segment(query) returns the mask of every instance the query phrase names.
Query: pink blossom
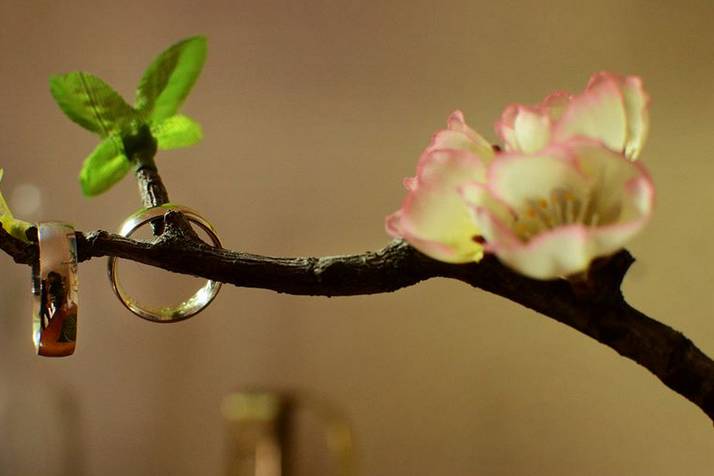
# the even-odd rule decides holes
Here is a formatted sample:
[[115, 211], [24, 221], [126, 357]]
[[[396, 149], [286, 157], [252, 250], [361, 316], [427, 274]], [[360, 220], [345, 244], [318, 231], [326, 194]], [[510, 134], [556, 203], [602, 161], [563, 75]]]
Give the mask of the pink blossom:
[[625, 153], [627, 157], [633, 160], [637, 158], [644, 144], [649, 129], [649, 97], [643, 88], [641, 78], [634, 76], [621, 76], [607, 72], [593, 74], [584, 92], [574, 96], [564, 92], [557, 92], [550, 95], [539, 105], [532, 107], [516, 104], [507, 107], [496, 125], [496, 130], [503, 140], [507, 151], [535, 152], [551, 144], [565, 141], [573, 137], [582, 136], [601, 141], [607, 146], [616, 151]]
[[544, 279], [567, 276], [585, 271], [593, 259], [614, 253], [640, 231], [651, 216], [654, 200], [654, 186], [642, 165], [633, 161], [639, 154], [647, 134], [649, 100], [638, 77], [599, 73], [593, 76], [584, 92], [574, 96], [564, 92], [553, 93], [537, 106], [511, 105], [504, 112], [495, 127], [505, 143], [506, 152], [498, 154], [484, 138], [467, 125], [460, 110], [450, 114], [447, 128], [436, 132], [418, 163], [416, 176], [404, 180], [407, 193], [401, 208], [386, 218], [386, 228], [390, 235], [404, 239], [414, 247], [434, 259], [452, 263], [479, 261], [485, 252], [493, 253], [506, 264], [530, 277]]
[[468, 183], [481, 182], [485, 176], [485, 166], [479, 157], [464, 149], [428, 149], [418, 163], [417, 176], [404, 180], [408, 192], [400, 209], [386, 218], [386, 230], [392, 236], [405, 239], [411, 245], [423, 253], [437, 260], [454, 263], [460, 263], [480, 260], [483, 254], [482, 244], [473, 240], [473, 236], [479, 236], [480, 232], [471, 216], [470, 209], [459, 193], [460, 188]]
[[473, 211], [473, 220], [486, 242], [486, 251], [493, 253], [503, 262], [526, 276], [541, 279], [561, 277], [585, 271], [594, 258], [614, 253], [642, 229], [651, 216], [654, 202], [654, 189], [651, 179], [641, 164], [627, 160], [624, 156], [591, 139], [577, 138], [564, 143], [550, 146], [533, 155], [514, 152], [500, 155], [490, 165], [486, 173], [486, 181], [473, 182], [462, 187], [462, 195]]
[[386, 218], [386, 230], [392, 236], [405, 239], [414, 247], [428, 256], [446, 262], [459, 263], [480, 260], [483, 255], [483, 244], [472, 239], [480, 234], [471, 216], [470, 210], [459, 193], [459, 188], [468, 183], [485, 180], [485, 163], [494, 156], [493, 148], [487, 141], [467, 125], [462, 111], [455, 111], [448, 117], [447, 128], [435, 133], [418, 163], [416, 176], [404, 179], [404, 185], [408, 192], [401, 209]]

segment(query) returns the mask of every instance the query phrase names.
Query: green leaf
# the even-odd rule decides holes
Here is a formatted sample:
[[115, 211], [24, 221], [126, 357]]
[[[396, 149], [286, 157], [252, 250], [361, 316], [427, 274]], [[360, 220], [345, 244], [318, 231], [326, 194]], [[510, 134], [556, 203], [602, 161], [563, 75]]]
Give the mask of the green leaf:
[[[2, 194], [0, 192], [0, 225], [9, 233], [14, 237], [23, 241], [28, 242], [28, 240], [25, 232], [31, 225], [30, 223], [14, 218]], [[3, 169], [0, 169], [0, 180], [2, 179], [3, 173]]]
[[198, 77], [205, 61], [207, 48], [205, 37], [198, 36], [186, 39], [172, 46], [157, 57], [144, 73], [137, 90], [136, 109], [151, 122], [157, 122], [170, 117], [176, 113], [188, 94]]
[[125, 176], [132, 166], [123, 151], [121, 139], [118, 135], [111, 135], [100, 143], [85, 161], [80, 174], [80, 181], [83, 193], [87, 196], [94, 196], [104, 192]]
[[26, 233], [27, 229], [33, 225], [28, 222], [11, 217], [12, 216], [2, 215], [0, 218], [0, 223], [5, 230], [14, 237], [25, 242], [29, 242]]
[[63, 75], [58, 75], [50, 77], [50, 90], [55, 100], [64, 113], [73, 121], [83, 127], [104, 137], [120, 131], [129, 123], [138, 116], [135, 110], [125, 102], [122, 97], [101, 79], [91, 74], [82, 72], [74, 72]]
[[165, 150], [186, 147], [197, 144], [203, 137], [202, 127], [199, 124], [188, 117], [183, 115], [174, 115], [151, 127], [151, 132], [158, 144], [158, 149]]

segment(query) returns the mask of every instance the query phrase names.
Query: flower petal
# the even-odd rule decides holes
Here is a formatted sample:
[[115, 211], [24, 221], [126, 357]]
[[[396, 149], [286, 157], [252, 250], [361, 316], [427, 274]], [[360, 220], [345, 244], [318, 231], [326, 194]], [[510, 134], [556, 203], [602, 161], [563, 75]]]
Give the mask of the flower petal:
[[555, 145], [531, 155], [516, 153], [504, 154], [496, 158], [491, 164], [487, 173], [487, 182], [494, 194], [513, 208], [517, 209], [528, 206], [535, 201], [549, 197], [552, 190], [565, 187], [578, 190], [588, 186], [584, 178], [570, 158], [570, 149], [563, 145]]
[[403, 238], [420, 251], [433, 258], [448, 262], [459, 263], [479, 260], [483, 252], [481, 244], [474, 241], [474, 236], [479, 235], [479, 231], [474, 224], [469, 209], [460, 194], [459, 189], [462, 185], [476, 181], [482, 181], [485, 173], [484, 166], [480, 159], [472, 154], [463, 150], [441, 149], [426, 153], [420, 160], [416, 183], [407, 195], [401, 209], [386, 218], [386, 229], [390, 235]]
[[570, 190], [587, 198], [589, 213], [588, 223], [569, 223], [543, 229], [527, 240], [516, 234], [515, 229], [520, 223], [492, 206], [480, 198], [470, 199], [470, 203], [480, 202], [474, 209], [474, 220], [488, 242], [486, 250], [494, 253], [505, 263], [525, 275], [539, 279], [552, 279], [584, 271], [594, 258], [614, 253], [642, 229], [651, 216], [654, 202], [654, 189], [651, 179], [642, 165], [631, 161], [593, 140], [577, 139], [551, 148], [533, 157], [513, 154], [499, 157], [492, 163], [488, 172], [488, 188], [517, 213], [522, 213], [543, 197], [548, 197], [553, 190]]
[[524, 275], [536, 279], [553, 279], [574, 274], [586, 270], [593, 256], [585, 227], [581, 225], [567, 225], [541, 234], [526, 243], [518, 241], [507, 226], [502, 223], [486, 209], [479, 209], [477, 213], [477, 222], [484, 227], [484, 234], [491, 237], [489, 250], [495, 253], [502, 262]]
[[603, 222], [607, 224], [590, 229], [590, 237], [593, 242], [593, 253], [597, 256], [610, 254], [623, 247], [650, 219], [654, 206], [655, 192], [653, 182], [643, 165], [638, 162], [633, 163], [620, 154], [592, 144], [578, 144], [576, 154], [579, 167], [590, 179], [598, 193], [592, 193], [594, 209], [598, 211]]
[[392, 237], [402, 238], [415, 248], [426, 255], [441, 261], [458, 263], [462, 262], [479, 261], [483, 254], [483, 249], [477, 249], [469, 256], [461, 260], [456, 259], [454, 247], [438, 241], [423, 239], [413, 233], [409, 227], [403, 227], [404, 222], [402, 209], [386, 217], [385, 226], [387, 231]]
[[627, 118], [625, 110], [624, 97], [620, 87], [616, 79], [608, 74], [594, 77], [584, 92], [571, 100], [562, 117], [554, 127], [552, 139], [556, 142], [563, 142], [575, 136], [583, 136], [602, 141], [606, 145], [616, 151], [624, 151], [627, 138]]
[[[487, 184], [472, 182], [461, 187], [460, 192], [462, 197], [469, 207], [474, 216], [481, 210], [488, 210], [488, 212], [502, 223], [512, 227], [514, 220], [514, 214], [508, 205], [492, 193]], [[478, 224], [478, 220], [475, 220], [482, 233], [482, 237], [487, 243], [492, 235], [488, 229], [482, 227]], [[513, 234], [513, 240], [518, 238]], [[488, 244], [486, 248], [488, 251]]]
[[457, 110], [450, 115], [447, 121], [447, 128], [439, 131], [433, 135], [430, 145], [427, 147], [427, 151], [438, 149], [453, 149], [466, 150], [478, 156], [484, 160], [490, 159], [494, 154], [492, 145], [466, 124], [463, 113]]
[[535, 152], [547, 146], [550, 140], [550, 136], [551, 122], [548, 114], [536, 109], [521, 105], [515, 104], [506, 108], [496, 126], [497, 133], [501, 136], [504, 141], [506, 150], [522, 152], [528, 153]]
[[[617, 221], [632, 219], [644, 212], [645, 207], [652, 206], [651, 200], [646, 199], [644, 203], [636, 203], [631, 200], [643, 200], [639, 194], [633, 195], [632, 190], [636, 190], [638, 193], [653, 194], [653, 185], [647, 172], [641, 164], [636, 164], [626, 159], [625, 156], [602, 146], [596, 142], [581, 139], [572, 141], [568, 144], [578, 168], [585, 177], [593, 191], [591, 195], [593, 208], [599, 211], [601, 221], [611, 221], [609, 215], [618, 214]], [[644, 188], [634, 185], [642, 182]]]
[[591, 77], [588, 87], [595, 87], [598, 83], [610, 81], [617, 83], [621, 91], [623, 98], [626, 117], [626, 133], [627, 135], [624, 150], [627, 157], [633, 160], [637, 158], [643, 146], [647, 136], [649, 127], [649, 105], [650, 99], [648, 94], [644, 90], [641, 78], [634, 76], [621, 76], [606, 72], [600, 72]]
[[520, 107], [514, 123], [514, 133], [517, 144], [517, 150], [527, 153], [536, 152], [547, 146], [550, 140], [550, 132], [551, 124], [548, 116], [537, 111], [524, 107]]
[[623, 93], [628, 123], [628, 136], [625, 151], [626, 156], [631, 159], [637, 159], [643, 147], [647, 137], [649, 129], [649, 108], [650, 98], [644, 90], [642, 84], [642, 80], [638, 77], [630, 76], [625, 78], [625, 82], [623, 88]]
[[501, 116], [496, 123], [495, 126], [496, 133], [500, 136], [504, 143], [505, 149], [509, 151], [514, 150], [518, 150], [518, 144], [515, 131], [515, 123], [519, 110], [520, 105], [516, 104], [512, 104], [505, 108]]
[[459, 185], [468, 181], [484, 181], [486, 176], [486, 168], [481, 158], [465, 150], [449, 149], [437, 149], [424, 152], [417, 165], [417, 177], [418, 184], [428, 183], [451, 187], [455, 184]]
[[417, 177], [408, 177], [404, 179], [403, 180], [403, 185], [405, 189], [409, 191], [413, 190], [417, 187], [417, 183], [418, 183]]
[[634, 76], [621, 76], [607, 72], [601, 72], [593, 75], [583, 93], [573, 96], [566, 92], [558, 91], [546, 97], [539, 105], [532, 107], [515, 104], [506, 108], [495, 126], [508, 151], [535, 152], [549, 143], [560, 143], [577, 136], [587, 137], [601, 141], [614, 150], [625, 153], [629, 159], [636, 159], [644, 145], [649, 125], [649, 97], [643, 88], [641, 78]]
[[654, 204], [654, 187], [648, 177], [642, 177], [631, 180], [626, 186], [627, 194], [621, 220], [614, 224], [600, 227], [591, 230], [591, 238], [594, 244], [593, 256], [602, 256], [610, 254], [620, 249], [642, 229], [650, 219]]
[[573, 99], [573, 95], [565, 91], [556, 91], [547, 96], [540, 104], [537, 109], [548, 115], [552, 122], [554, 122], [560, 119], [570, 103]]
[[548, 96], [538, 105], [534, 107], [525, 106], [520, 104], [513, 104], [507, 107], [496, 124], [496, 131], [503, 140], [507, 151], [536, 152], [550, 144], [552, 126], [563, 114], [572, 98], [572, 94], [562, 91], [556, 91]]

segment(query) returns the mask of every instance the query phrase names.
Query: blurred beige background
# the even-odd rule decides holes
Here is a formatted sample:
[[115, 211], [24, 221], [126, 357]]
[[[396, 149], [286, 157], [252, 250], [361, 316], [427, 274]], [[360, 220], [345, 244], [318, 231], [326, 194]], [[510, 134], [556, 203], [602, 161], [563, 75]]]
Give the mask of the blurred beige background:
[[[690, 336], [708, 355], [714, 355], [714, 263], [712, 181], [714, 174], [714, 5], [710, 0], [673, 2], [663, 0], [382, 2], [319, 1], [68, 1], [0, 1], [0, 165], [6, 169], [1, 189], [21, 218], [69, 220], [82, 230], [113, 229], [140, 204], [131, 177], [98, 199], [83, 199], [75, 176], [97, 139], [66, 119], [52, 102], [46, 82], [50, 74], [81, 69], [98, 74], [129, 98], [145, 66], [158, 52], [182, 37], [203, 33], [209, 37], [209, 60], [184, 110], [204, 124], [206, 140], [196, 148], [159, 154], [158, 163], [173, 200], [201, 210], [220, 230], [226, 247], [271, 255], [327, 255], [376, 249], [387, 243], [382, 217], [401, 206], [401, 178], [412, 174], [420, 151], [454, 108], [463, 108], [469, 122], [495, 141], [492, 124], [508, 102], [536, 102], [553, 89], [581, 90], [592, 72], [604, 69], [641, 75], [653, 99], [651, 137], [643, 156], [658, 186], [658, 210], [649, 230], [630, 246], [638, 260], [624, 287], [632, 304]], [[128, 314], [110, 292], [103, 259], [81, 265], [79, 348], [72, 358], [53, 360], [32, 355], [29, 269], [0, 257], [0, 475], [221, 475], [225, 434], [218, 405], [227, 391], [248, 385], [304, 389], [338, 404], [352, 420], [359, 443], [361, 475], [711, 475], [714, 464], [714, 430], [705, 415], [638, 366], [576, 332], [514, 304], [455, 282], [435, 280], [389, 295], [332, 299], [285, 296], [266, 291], [226, 287], [206, 313], [178, 325], [153, 325]], [[323, 474], [318, 463], [306, 459], [303, 474]], [[169, 298], [165, 280], [147, 291]], [[308, 454], [319, 454], [319, 442], [305, 443]], [[31, 193], [36, 187], [42, 201], [34, 207]]]

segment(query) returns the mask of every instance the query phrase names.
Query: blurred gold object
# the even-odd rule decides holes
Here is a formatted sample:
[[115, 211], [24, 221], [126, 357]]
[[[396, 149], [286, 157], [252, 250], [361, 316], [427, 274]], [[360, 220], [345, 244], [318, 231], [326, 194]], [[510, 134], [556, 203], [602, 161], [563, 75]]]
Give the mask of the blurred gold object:
[[222, 413], [228, 425], [228, 447], [226, 476], [289, 476], [289, 462], [285, 460], [289, 443], [289, 430], [291, 416], [300, 408], [308, 409], [316, 415], [324, 426], [327, 447], [337, 460], [339, 476], [351, 476], [355, 475], [353, 441], [351, 428], [344, 418], [333, 408], [323, 402], [307, 396], [266, 391], [244, 391], [230, 394], [224, 398], [222, 405]]

